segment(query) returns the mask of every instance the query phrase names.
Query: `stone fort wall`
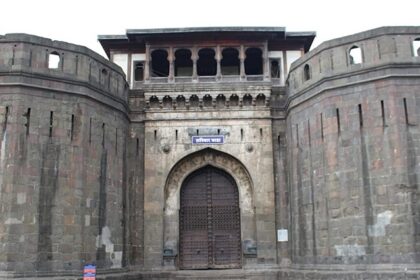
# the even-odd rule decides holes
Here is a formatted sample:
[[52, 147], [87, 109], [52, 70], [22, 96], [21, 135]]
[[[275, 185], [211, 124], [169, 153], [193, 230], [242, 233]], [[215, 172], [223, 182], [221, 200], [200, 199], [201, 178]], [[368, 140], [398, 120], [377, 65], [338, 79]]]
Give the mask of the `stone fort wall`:
[[[24, 275], [28, 277], [63, 273], [80, 275], [82, 264], [95, 261], [102, 269], [123, 267], [124, 263], [124, 227], [125, 217], [123, 213], [125, 205], [125, 155], [128, 121], [127, 88], [123, 71], [118, 67], [84, 47], [23, 34], [10, 34], [0, 37], [0, 242], [0, 273], [4, 275]], [[55, 65], [51, 65], [53, 59], [57, 59]]]
[[[173, 110], [179, 110], [178, 92], [159, 94], [159, 88], [131, 91], [128, 102], [128, 89], [121, 69], [84, 47], [23, 34], [8, 34], [0, 39], [0, 278], [67, 275], [66, 279], [79, 277], [83, 264], [94, 261], [102, 273], [115, 272], [109, 279], [167, 278], [195, 278], [197, 274], [157, 271], [163, 266], [164, 232], [156, 232], [156, 227], [173, 223], [172, 219], [165, 219], [165, 205], [153, 202], [165, 200], [163, 188], [174, 162], [200, 150], [189, 147], [191, 125], [210, 128], [232, 125], [232, 143], [217, 150], [234, 153], [249, 167], [255, 161], [266, 161], [251, 168], [251, 177], [261, 180], [261, 191], [257, 195], [257, 236], [271, 239], [257, 251], [270, 257], [270, 268], [263, 272], [228, 272], [231, 278], [268, 279], [393, 279], [404, 277], [418, 278], [420, 242], [419, 167], [419, 118], [420, 58], [413, 47], [413, 41], [420, 38], [420, 28], [415, 27], [377, 29], [323, 43], [293, 64], [286, 86], [265, 92], [268, 102], [258, 103], [258, 94], [251, 99], [252, 110], [239, 109], [243, 120], [230, 123], [234, 113], [227, 111], [220, 115], [216, 93], [207, 109], [204, 97], [189, 114], [182, 111], [184, 119], [180, 122]], [[275, 227], [289, 229], [289, 242], [277, 243], [277, 259], [274, 253]], [[274, 186], [263, 183], [262, 173], [271, 179], [274, 172]], [[261, 118], [265, 120], [248, 126], [247, 119]], [[198, 119], [198, 109], [205, 106], [204, 120]], [[230, 102], [234, 88], [226, 91], [226, 100]], [[168, 151], [166, 139], [177, 139]], [[258, 258], [254, 267], [267, 265]], [[56, 65], [49, 65], [52, 58], [60, 60]], [[244, 125], [245, 142], [240, 139]], [[152, 268], [157, 272], [138, 272]], [[352, 53], [359, 49], [360, 58]], [[282, 269], [272, 266], [276, 261]], [[188, 104], [190, 95], [184, 94]], [[211, 120], [215, 116], [222, 120]]]
[[[288, 81], [287, 132], [287, 172], [290, 209], [289, 217], [292, 239], [289, 245], [292, 262], [298, 267], [316, 264], [320, 267], [342, 269], [343, 265], [355, 265], [357, 269], [388, 264], [400, 265], [405, 268], [419, 264], [420, 252], [419, 156], [420, 132], [418, 126], [420, 115], [420, 58], [413, 47], [413, 42], [420, 37], [420, 27], [386, 27], [326, 42], [305, 55], [293, 64]], [[351, 50], [359, 48], [361, 52], [358, 63], [351, 54]]]

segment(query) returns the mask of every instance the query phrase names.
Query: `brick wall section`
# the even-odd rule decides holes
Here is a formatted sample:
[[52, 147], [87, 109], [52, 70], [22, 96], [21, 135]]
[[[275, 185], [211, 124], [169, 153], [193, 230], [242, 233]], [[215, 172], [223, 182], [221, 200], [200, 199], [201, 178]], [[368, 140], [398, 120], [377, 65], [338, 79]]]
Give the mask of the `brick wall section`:
[[[276, 205], [276, 229], [289, 229], [289, 208], [288, 189], [287, 166], [286, 133], [285, 110], [284, 110], [287, 97], [285, 88], [281, 87], [282, 88], [273, 88], [271, 95], [270, 104], [272, 112], [273, 121], [272, 124], [272, 135], [274, 166], [274, 173]], [[286, 265], [290, 264], [290, 257], [289, 242], [277, 242], [277, 253], [278, 263], [282, 265]]]
[[[27, 276], [47, 274], [80, 273], [83, 264], [97, 260], [98, 267], [106, 269], [121, 267], [124, 263], [124, 223], [123, 206], [125, 183], [125, 171], [126, 136], [128, 127], [127, 104], [127, 92], [124, 74], [120, 69], [86, 48], [33, 36], [12, 34], [0, 38], [0, 128], [1, 134], [0, 147], [0, 270], [4, 273]], [[60, 62], [57, 69], [48, 69], [48, 56], [53, 50], [60, 55]]]
[[128, 172], [127, 176], [128, 180], [128, 192], [127, 209], [128, 214], [127, 227], [128, 231], [127, 235], [128, 253], [129, 264], [133, 266], [142, 267], [144, 259], [144, 245], [143, 247], [144, 225], [143, 221], [144, 219], [144, 165], [145, 167], [144, 156], [145, 131], [144, 124], [144, 94], [140, 91], [132, 90], [129, 95], [130, 109], [130, 119], [131, 121], [129, 133], [127, 137], [128, 144], [127, 161]]
[[[274, 87], [267, 81], [244, 86], [240, 83], [225, 85], [198, 84], [190, 87], [179, 84], [144, 85], [143, 89], [128, 92], [123, 72], [118, 67], [83, 47], [22, 34], [0, 35], [0, 278], [45, 276], [78, 279], [83, 263], [96, 262], [103, 279], [172, 278], [197, 278], [195, 273], [176, 271], [176, 261], [168, 265], [164, 262], [163, 249], [177, 249], [177, 214], [171, 216], [169, 212], [177, 204], [164, 193], [173, 167], [183, 160], [191, 159], [190, 170], [202, 151], [223, 155], [213, 162], [225, 167], [236, 166], [232, 173], [239, 181], [243, 191], [242, 206], [252, 205], [241, 219], [243, 237], [257, 246], [257, 255], [243, 259], [243, 268], [255, 268], [255, 275], [248, 270], [208, 272], [209, 279], [231, 276], [252, 279], [296, 279], [374, 279], [418, 278], [420, 258], [419, 148], [420, 60], [412, 48], [413, 39], [420, 38], [420, 27], [385, 27], [326, 42], [293, 63], [286, 87]], [[224, 133], [226, 144], [205, 149], [191, 144], [191, 136], [198, 129], [205, 134]], [[353, 64], [348, 52], [355, 46], [361, 49], [363, 63]], [[275, 242], [276, 229], [289, 229], [289, 242]], [[60, 61], [56, 69], [48, 69], [49, 54], [59, 55]], [[188, 101], [193, 93], [200, 98], [195, 106]], [[252, 191], [246, 193], [246, 178], [253, 182]], [[239, 96], [238, 104], [230, 103], [232, 94]], [[204, 104], [206, 94], [213, 97], [211, 104]], [[226, 96], [226, 102], [217, 103], [219, 94]], [[186, 103], [176, 101], [179, 95], [185, 96]], [[246, 176], [240, 172], [242, 165], [250, 173]], [[257, 101], [261, 93], [266, 98], [263, 103]], [[251, 104], [246, 104], [245, 96], [251, 97]], [[173, 99], [167, 104], [163, 101], [168, 96]]]
[[[243, 217], [248, 215], [252, 218], [241, 220], [241, 232], [253, 232], [252, 236], [242, 236], [258, 245], [258, 258], [252, 261], [261, 265], [272, 265], [276, 263], [275, 221], [274, 202], [273, 160], [270, 112], [268, 106], [255, 106], [249, 105], [242, 108], [223, 109], [213, 108], [192, 108], [188, 110], [182, 109], [149, 109], [145, 115], [145, 142], [144, 217], [144, 245], [145, 257], [144, 264], [146, 268], [160, 269], [163, 249], [172, 245], [174, 250], [178, 249], [177, 240], [168, 235], [161, 218], [168, 207], [164, 190], [167, 179], [173, 166], [178, 162], [206, 148], [210, 148], [234, 157], [243, 164], [250, 174], [254, 188], [252, 194], [248, 199], [254, 201], [252, 213], [244, 213]], [[202, 131], [197, 135], [215, 135], [219, 132], [225, 136], [225, 143], [221, 145], [192, 145], [190, 136], [195, 135], [197, 130]], [[252, 92], [252, 89], [241, 89], [243, 93]], [[169, 146], [169, 151], [164, 151], [165, 146]], [[256, 264], [247, 264], [244, 259], [243, 266]], [[183, 170], [187, 174], [191, 171]], [[231, 176], [238, 176], [234, 172]], [[239, 189], [244, 186], [238, 185]], [[174, 218], [176, 224], [178, 220]]]
[[[420, 28], [402, 28], [381, 28], [324, 43], [294, 63], [289, 76], [287, 130], [288, 168], [291, 210], [292, 262], [299, 264], [361, 264], [365, 265], [386, 264], [404, 264], [413, 265], [419, 262], [419, 197], [418, 176], [419, 121], [420, 58], [413, 55], [412, 41], [420, 35]], [[362, 48], [363, 60], [361, 64], [350, 64], [348, 52], [354, 44]], [[311, 78], [305, 81], [303, 69], [308, 64], [311, 70]]]

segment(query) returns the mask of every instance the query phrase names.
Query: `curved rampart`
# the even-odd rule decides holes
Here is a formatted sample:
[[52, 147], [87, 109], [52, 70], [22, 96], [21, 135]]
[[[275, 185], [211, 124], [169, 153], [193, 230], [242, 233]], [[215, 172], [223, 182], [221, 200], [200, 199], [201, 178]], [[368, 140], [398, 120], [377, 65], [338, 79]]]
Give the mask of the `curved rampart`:
[[420, 106], [420, 58], [412, 43], [420, 37], [420, 27], [384, 27], [326, 42], [305, 55], [293, 64], [288, 80], [287, 137], [288, 161], [288, 175], [290, 187], [292, 252], [292, 258], [295, 264], [314, 264], [335, 265], [343, 270], [349, 264], [357, 265], [358, 269], [372, 268], [378, 265], [394, 264], [396, 269], [409, 269], [418, 264], [420, 243], [419, 226], [419, 181], [418, 158], [419, 154], [418, 129]]
[[31, 278], [36, 276], [79, 275], [84, 264], [94, 262], [98, 265], [98, 270], [120, 268], [125, 265], [125, 216], [124, 212], [126, 179], [125, 154], [128, 125], [127, 88], [124, 75], [120, 68], [84, 47], [24, 34], [9, 34], [0, 37], [0, 232], [0, 277], [26, 276]]
[[[385, 76], [418, 75], [415, 65], [420, 62], [420, 58], [412, 43], [420, 38], [420, 27], [383, 27], [328, 41], [323, 43], [303, 56], [292, 64], [287, 82], [289, 98], [289, 110], [304, 100], [312, 97], [321, 90], [320, 85], [324, 91], [330, 88], [344, 87], [349, 85], [365, 83]], [[359, 53], [351, 54], [352, 49], [358, 49]]]
[[124, 74], [120, 67], [109, 61], [85, 47], [26, 34], [7, 34], [0, 37], [0, 78], [2, 87], [18, 85], [43, 90], [48, 90], [59, 93], [84, 96], [113, 107], [126, 113], [128, 100], [127, 91], [127, 85]]

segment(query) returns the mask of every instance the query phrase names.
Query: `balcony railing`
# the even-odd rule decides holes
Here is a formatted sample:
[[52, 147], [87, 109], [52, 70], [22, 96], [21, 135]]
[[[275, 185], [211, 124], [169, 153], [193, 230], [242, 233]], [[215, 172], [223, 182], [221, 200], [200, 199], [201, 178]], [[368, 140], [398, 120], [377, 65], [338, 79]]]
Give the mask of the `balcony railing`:
[[[151, 83], [155, 84], [162, 83], [183, 83], [206, 82], [247, 82], [264, 81], [264, 75], [250, 75], [243, 77], [236, 75], [229, 75], [225, 76], [208, 76], [184, 77], [186, 76], [172, 78], [166, 77], [152, 77], [148, 80], [144, 81], [134, 81], [133, 84], [134, 85], [150, 84]], [[275, 82], [279, 79], [269, 79], [269, 81]]]

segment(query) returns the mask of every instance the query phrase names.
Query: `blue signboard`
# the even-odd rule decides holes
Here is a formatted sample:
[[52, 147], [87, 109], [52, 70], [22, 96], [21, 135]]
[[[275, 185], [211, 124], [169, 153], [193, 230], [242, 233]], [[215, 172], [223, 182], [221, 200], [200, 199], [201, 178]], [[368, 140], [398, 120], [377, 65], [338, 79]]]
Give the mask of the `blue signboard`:
[[96, 266], [94, 265], [88, 264], [84, 266], [83, 275], [83, 280], [95, 280], [96, 278]]
[[224, 144], [224, 135], [215, 135], [213, 136], [192, 136], [192, 144]]

